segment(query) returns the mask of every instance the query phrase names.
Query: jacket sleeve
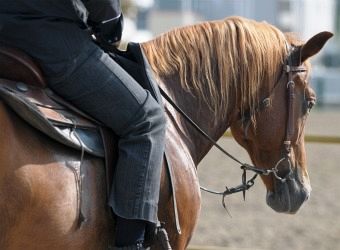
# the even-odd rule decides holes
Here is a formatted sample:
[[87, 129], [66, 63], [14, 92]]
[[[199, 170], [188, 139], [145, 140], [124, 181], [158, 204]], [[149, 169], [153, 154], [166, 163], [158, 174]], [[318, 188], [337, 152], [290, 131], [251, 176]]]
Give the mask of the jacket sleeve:
[[88, 19], [87, 21], [88, 25], [92, 27], [96, 35], [102, 42], [106, 42], [110, 44], [113, 44], [120, 41], [121, 39], [123, 28], [123, 17], [120, 2], [120, 0], [82, 0], [88, 12]]
[[121, 9], [120, 0], [83, 0], [83, 2], [89, 13], [88, 20], [88, 22], [96, 24], [98, 24], [117, 18], [121, 15], [122, 11]]

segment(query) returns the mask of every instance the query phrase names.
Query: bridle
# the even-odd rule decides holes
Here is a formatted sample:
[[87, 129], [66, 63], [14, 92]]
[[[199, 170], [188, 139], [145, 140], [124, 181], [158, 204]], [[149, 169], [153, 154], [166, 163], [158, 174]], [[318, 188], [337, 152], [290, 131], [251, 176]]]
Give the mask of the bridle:
[[[288, 99], [287, 104], [288, 115], [287, 117], [285, 137], [283, 144], [283, 157], [277, 162], [273, 168], [269, 169], [261, 168], [242, 162], [222, 148], [216, 141], [205, 132], [172, 100], [162, 88], [159, 89], [162, 95], [185, 119], [192, 126], [204, 137], [208, 140], [224, 154], [239, 164], [242, 171], [242, 183], [235, 187], [230, 188], [226, 187], [226, 190], [220, 192], [201, 187], [201, 189], [210, 193], [221, 195], [223, 196], [222, 201], [224, 207], [226, 208], [224, 201], [225, 196], [228, 195], [239, 192], [243, 192], [243, 196], [245, 200], [245, 192], [254, 185], [254, 182], [258, 175], [266, 176], [273, 174], [276, 179], [282, 182], [286, 182], [293, 173], [291, 159], [290, 161], [292, 146], [292, 140], [294, 133], [294, 118], [295, 90], [294, 74], [308, 71], [304, 65], [297, 66], [293, 66], [293, 62], [292, 57], [294, 49], [287, 44], [287, 50], [289, 51], [285, 65], [283, 67], [282, 72], [268, 97], [264, 98], [255, 112], [261, 112], [265, 106], [267, 106], [274, 91], [281, 81], [282, 77], [287, 75], [288, 81], [286, 86]], [[289, 170], [285, 176], [280, 176], [280, 170], [279, 166], [285, 161], [287, 161]], [[246, 176], [247, 171], [255, 172], [254, 173], [253, 177], [248, 180]]]
[[[283, 68], [283, 74], [288, 74], [288, 81], [286, 86], [288, 98], [287, 103], [287, 113], [288, 117], [287, 118], [286, 127], [285, 138], [283, 142], [283, 157], [275, 164], [274, 168], [270, 169], [268, 172], [274, 174], [275, 178], [284, 183], [290, 176], [293, 173], [291, 159], [290, 161], [292, 146], [292, 140], [294, 133], [295, 129], [294, 124], [294, 106], [296, 97], [295, 90], [295, 83], [293, 79], [295, 73], [299, 73], [307, 71], [306, 67], [301, 65], [297, 66], [293, 66], [292, 57], [293, 51], [294, 53], [294, 48], [290, 48], [288, 44], [286, 44], [289, 52], [287, 59], [287, 64]], [[285, 161], [287, 161], [289, 169], [288, 173], [282, 178], [279, 174], [279, 167], [281, 163]]]

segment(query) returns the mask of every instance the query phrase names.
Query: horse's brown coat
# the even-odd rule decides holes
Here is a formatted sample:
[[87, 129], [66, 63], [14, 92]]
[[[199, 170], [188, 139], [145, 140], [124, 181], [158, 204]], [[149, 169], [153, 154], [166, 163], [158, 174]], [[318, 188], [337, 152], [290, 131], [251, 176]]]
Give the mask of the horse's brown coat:
[[[49, 139], [25, 123], [1, 102], [0, 105], [0, 161], [0, 248], [8, 250], [24, 249], [28, 250], [91, 249], [106, 249], [108, 244], [113, 238], [113, 226], [106, 204], [103, 161], [97, 158], [86, 156], [82, 167], [83, 181], [81, 208], [84, 219], [79, 218], [79, 193], [77, 189], [75, 175], [72, 169], [72, 161], [79, 162], [79, 153], [63, 146]], [[157, 76], [161, 81], [160, 85], [169, 92], [180, 106], [209, 134], [217, 140], [230, 125], [238, 142], [247, 149], [254, 162], [261, 162], [266, 167], [278, 158], [276, 145], [282, 144], [281, 131], [284, 127], [286, 117], [284, 84], [275, 95], [277, 101], [267, 110], [256, 118], [256, 126], [251, 129], [250, 140], [244, 140], [242, 125], [238, 122], [243, 109], [253, 108], [255, 98], [250, 101], [247, 95], [241, 96], [241, 91], [237, 89], [238, 83], [233, 81], [232, 87], [228, 87], [228, 98], [223, 94], [215, 93], [226, 98], [225, 109], [221, 109], [220, 102], [214, 105], [215, 100], [208, 100], [208, 105], [201, 105], [218, 90], [204, 85], [199, 91], [191, 91], [190, 82], [186, 82], [187, 87], [183, 87], [181, 80], [191, 78], [190, 73], [195, 72], [199, 76], [192, 76], [199, 81], [194, 84], [221, 84], [222, 74], [217, 72], [220, 68], [212, 61], [209, 76], [205, 75], [204, 67], [196, 69], [188, 68], [181, 68], [160, 74], [155, 70]], [[173, 249], [185, 249], [194, 231], [200, 208], [200, 194], [196, 170], [196, 166], [213, 145], [201, 138], [166, 102], [165, 109], [168, 117], [167, 146], [174, 170], [177, 201], [182, 232], [180, 236], [176, 232], [169, 181], [164, 170], [162, 175], [161, 194], [159, 205], [159, 219], [165, 222]], [[280, 72], [272, 72], [262, 80], [263, 75], [255, 76], [261, 79], [256, 87], [252, 88], [260, 98], [267, 95]], [[294, 158], [297, 163], [295, 167], [303, 167], [303, 173], [307, 176], [303, 139], [294, 145]], [[154, 45], [167, 46], [166, 42], [160, 43], [152, 41], [143, 46], [147, 58], [154, 70], [157, 66], [154, 52], [147, 48]], [[298, 99], [302, 97], [306, 75], [300, 74], [296, 76], [298, 88]], [[171, 64], [179, 51], [174, 50], [169, 54], [160, 55], [163, 61]], [[301, 106], [296, 106], [296, 128], [299, 128], [304, 115]], [[247, 20], [239, 19], [234, 24], [231, 18], [226, 25], [233, 29], [247, 24]], [[195, 41], [181, 41], [187, 46], [185, 53], [189, 54], [196, 49]], [[225, 85], [238, 78], [238, 71], [228, 72]], [[215, 51], [209, 59], [223, 61], [224, 57], [223, 51]], [[246, 39], [232, 41], [236, 47], [249, 46]], [[314, 40], [320, 49], [328, 38], [321, 36]], [[264, 180], [268, 189], [273, 189], [273, 177], [268, 177]], [[205, 60], [204, 51], [197, 51], [203, 64]], [[265, 26], [268, 30], [267, 24], [256, 23], [256, 30]], [[312, 55], [309, 50], [314, 46], [306, 46], [305, 55]], [[280, 71], [282, 62], [277, 62], [276, 71]], [[175, 38], [170, 33], [166, 35], [174, 42]], [[183, 33], [189, 38], [190, 33], [183, 29]], [[217, 37], [212, 44], [218, 46]], [[279, 32], [275, 31], [274, 36], [278, 37]], [[198, 94], [202, 89], [204, 97]], [[184, 78], [179, 72], [190, 77]], [[304, 131], [296, 131], [303, 136]], [[211, 92], [205, 95], [204, 89]], [[219, 39], [226, 34], [219, 34]], [[237, 51], [232, 51], [236, 57]], [[300, 100], [296, 105], [302, 105]], [[275, 146], [269, 147], [270, 142]], [[285, 52], [286, 48], [281, 48]]]

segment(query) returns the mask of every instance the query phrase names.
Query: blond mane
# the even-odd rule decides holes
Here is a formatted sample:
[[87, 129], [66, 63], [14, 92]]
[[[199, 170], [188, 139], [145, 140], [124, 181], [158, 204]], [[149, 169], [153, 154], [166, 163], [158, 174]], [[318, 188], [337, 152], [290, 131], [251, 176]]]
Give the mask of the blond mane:
[[288, 53], [286, 49], [286, 38], [284, 34], [273, 26], [263, 22], [258, 22], [239, 17], [232, 17], [218, 21], [206, 22], [188, 27], [178, 28], [161, 35], [155, 39], [142, 45], [144, 51], [154, 72], [160, 78], [171, 75], [179, 75], [181, 85], [185, 90], [202, 97], [212, 110], [221, 115], [225, 113], [232, 88], [236, 92], [236, 96], [242, 96], [241, 100], [236, 100], [240, 107], [241, 112], [250, 109], [252, 114], [259, 102], [259, 91], [261, 84], [274, 84], [279, 70]]

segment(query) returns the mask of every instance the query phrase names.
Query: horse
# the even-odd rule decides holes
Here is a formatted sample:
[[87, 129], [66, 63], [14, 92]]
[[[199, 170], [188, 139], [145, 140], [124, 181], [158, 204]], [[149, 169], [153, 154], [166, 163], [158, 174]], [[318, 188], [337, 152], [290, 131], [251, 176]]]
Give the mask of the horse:
[[[279, 213], [295, 213], [308, 198], [311, 190], [307, 169], [304, 141], [304, 125], [309, 111], [317, 99], [308, 81], [311, 66], [308, 59], [318, 53], [333, 34], [329, 32], [322, 32], [314, 36], [305, 43], [267, 23], [236, 17], [230, 17], [222, 20], [213, 21], [177, 28], [141, 44], [142, 50], [159, 85], [182, 110], [204, 131], [217, 141], [229, 127], [234, 138], [248, 153], [257, 171], [262, 170], [261, 178], [267, 190], [267, 204]], [[0, 106], [0, 161], [0, 248], [8, 250], [28, 249], [108, 249], [114, 238], [114, 223], [107, 205], [105, 177], [103, 159], [84, 153], [82, 161], [82, 188], [80, 193], [71, 162], [79, 161], [79, 152], [55, 141], [29, 125], [1, 99]], [[164, 161], [163, 166], [159, 204], [159, 220], [163, 221], [173, 249], [180, 250], [187, 247], [193, 234], [199, 217], [201, 197], [196, 167], [214, 144], [202, 136], [167, 100], [163, 100], [167, 120], [166, 151], [172, 166], [173, 191]], [[174, 202], [176, 202], [178, 215], [174, 213]], [[178, 223], [181, 231], [175, 228]], [[151, 249], [160, 249], [159, 245]]]

